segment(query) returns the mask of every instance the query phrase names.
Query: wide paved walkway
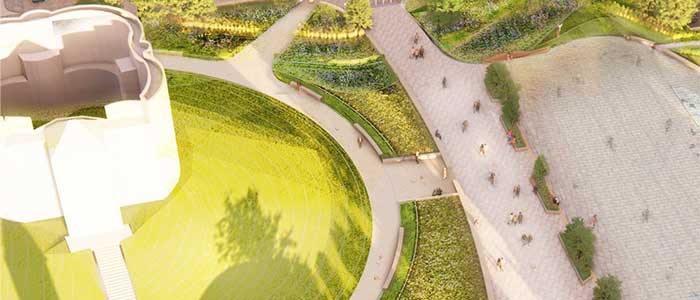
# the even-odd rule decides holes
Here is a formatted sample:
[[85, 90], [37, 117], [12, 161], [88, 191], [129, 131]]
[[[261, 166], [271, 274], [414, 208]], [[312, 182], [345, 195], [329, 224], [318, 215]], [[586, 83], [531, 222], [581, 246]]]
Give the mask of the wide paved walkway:
[[202, 74], [215, 77], [237, 83], [267, 94], [295, 108], [317, 122], [336, 139], [350, 156], [358, 169], [366, 185], [370, 199], [372, 211], [372, 242], [367, 263], [351, 299], [360, 300], [374, 300], [379, 298], [384, 277], [390, 267], [397, 238], [399, 223], [399, 210], [398, 201], [429, 196], [434, 188], [440, 187], [447, 192], [453, 191], [450, 180], [442, 180], [442, 167], [430, 164], [421, 164], [409, 163], [383, 165], [369, 145], [359, 149], [356, 142], [357, 134], [352, 125], [330, 108], [315, 100], [301, 95], [275, 78], [272, 72], [272, 62], [274, 54], [282, 52], [293, 38], [293, 33], [297, 26], [304, 21], [314, 6], [310, 4], [304, 3], [298, 6], [234, 58], [224, 61], [210, 61], [171, 56], [158, 56], [166, 68]]
[[[508, 63], [512, 75], [521, 86], [521, 108], [526, 117], [521, 122], [533, 145], [548, 156], [553, 187], [563, 200], [562, 206], [570, 213], [588, 218], [597, 213], [598, 223], [595, 228], [598, 250], [595, 260], [596, 270], [601, 274], [614, 274], [622, 280], [623, 298], [628, 299], [665, 300], [670, 299], [700, 299], [700, 276], [700, 204], [699, 200], [700, 190], [700, 107], [690, 109], [693, 103], [700, 106], [700, 80], [697, 72], [657, 51], [652, 51], [646, 46], [617, 37], [593, 37], [570, 42], [545, 54], [512, 61]], [[697, 123], [690, 117], [695, 114]]]
[[[446, 56], [429, 41], [409, 14], [399, 4], [375, 9], [374, 28], [367, 33], [372, 41], [386, 56], [432, 131], [439, 130], [443, 139], [437, 143], [454, 177], [461, 182], [466, 194], [472, 201], [465, 201], [470, 220], [479, 219], [479, 225], [473, 228], [480, 256], [486, 261], [485, 276], [491, 299], [534, 300], [564, 300], [591, 299], [593, 285], [581, 286], [557, 238], [557, 233], [565, 227], [559, 215], [546, 215], [537, 199], [530, 190], [528, 180], [534, 160], [526, 153], [516, 153], [506, 142], [505, 134], [499, 121], [500, 107], [489, 101], [483, 85], [485, 66], [460, 63]], [[425, 58], [419, 61], [408, 58], [415, 32], [420, 32], [420, 42], [425, 48]], [[524, 224], [515, 226], [506, 224], [509, 212], [524, 213]], [[535, 240], [528, 246], [522, 246], [520, 236], [524, 233], [533, 234]], [[496, 271], [495, 260], [499, 257], [505, 257], [505, 271]], [[472, 101], [482, 99], [481, 113], [472, 114]], [[492, 187], [487, 180], [489, 170], [497, 173], [497, 183]], [[485, 158], [479, 155], [478, 148], [481, 143], [487, 143], [489, 150]], [[519, 198], [513, 198], [512, 189], [517, 183], [523, 187]], [[466, 133], [462, 133], [461, 123], [466, 119], [471, 123]], [[442, 88], [443, 75], [447, 81], [447, 88]]]

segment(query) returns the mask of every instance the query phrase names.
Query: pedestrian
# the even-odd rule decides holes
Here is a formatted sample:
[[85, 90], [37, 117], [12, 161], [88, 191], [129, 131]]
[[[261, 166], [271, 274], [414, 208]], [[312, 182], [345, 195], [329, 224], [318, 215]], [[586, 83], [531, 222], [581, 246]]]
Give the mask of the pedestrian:
[[478, 113], [480, 109], [480, 100], [478, 100], [473, 103], [473, 111], [474, 113]]
[[558, 206], [560, 205], [560, 201], [558, 197], [559, 196], [556, 196], [552, 197], [552, 199], [553, 203], [557, 205]]
[[420, 154], [421, 153], [417, 152], [415, 154], [415, 159], [417, 164], [421, 163], [420, 162]]
[[435, 133], [435, 137], [440, 140], [442, 140], [442, 136], [439, 131], [440, 130], [436, 130]]
[[483, 156], [485, 156], [487, 151], [487, 145], [484, 143], [482, 143], [479, 148], [479, 153]]
[[447, 82], [446, 77], [443, 77], [442, 81], [442, 85], [443, 89], [447, 88]]
[[523, 215], [522, 212], [519, 212], [516, 218], [516, 220], [518, 224], [522, 224], [523, 219]]
[[424, 56], [424, 47], [422, 46], [421, 45], [418, 51], [418, 56], [419, 58], [423, 58]]
[[492, 185], [495, 185], [496, 177], [496, 176], [495, 172], [490, 172], [489, 176], [489, 180]]
[[464, 120], [462, 123], [462, 132], [464, 133], [467, 129], [469, 127], [469, 123], [468, 120]]
[[515, 220], [515, 215], [512, 211], [509, 215], [509, 216], [507, 224], [509, 225], [514, 224]]
[[357, 141], [359, 149], [360, 148], [362, 148], [363, 140], [362, 136], [360, 136], [362, 135], [358, 136]]
[[597, 214], [594, 214], [591, 219], [591, 228], [593, 228], [594, 229], [597, 223]]
[[417, 44], [420, 38], [420, 36], [418, 32], [416, 32], [413, 39], [413, 43], [416, 44]]
[[507, 133], [508, 142], [510, 142], [513, 137], [513, 132], [512, 130], [508, 130]]
[[496, 266], [499, 271], [503, 271], [504, 267], [505, 261], [503, 257], [499, 257], [496, 261]]
[[515, 185], [513, 189], [513, 193], [514, 197], [519, 197], [520, 192], [520, 188], [521, 189], [519, 184], [517, 185]]

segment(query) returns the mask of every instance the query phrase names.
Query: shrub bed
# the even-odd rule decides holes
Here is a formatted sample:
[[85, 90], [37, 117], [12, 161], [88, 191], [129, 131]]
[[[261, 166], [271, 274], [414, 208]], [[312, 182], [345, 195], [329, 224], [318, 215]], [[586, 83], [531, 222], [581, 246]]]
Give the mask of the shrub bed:
[[513, 81], [505, 64], [497, 62], [490, 64], [487, 68], [484, 82], [487, 90], [492, 97], [498, 99], [501, 104], [502, 115], [501, 119], [507, 131], [511, 131], [515, 140], [514, 148], [521, 149], [527, 147], [522, 134], [517, 124], [520, 118], [519, 107], [519, 97], [517, 84]]
[[[389, 66], [373, 47], [370, 41], [365, 36], [343, 41], [311, 39], [297, 36], [287, 50], [276, 58], [273, 64], [273, 69], [276, 73], [295, 78], [308, 84], [314, 85], [339, 98], [357, 112], [384, 136], [394, 151], [389, 155], [404, 155], [431, 152], [435, 152], [437, 149], [431, 135], [406, 92]], [[311, 30], [327, 28], [341, 28], [346, 25], [328, 25], [343, 18], [343, 14], [334, 9], [328, 10], [324, 4], [318, 6], [305, 26]], [[337, 106], [329, 105], [343, 114]], [[381, 140], [374, 140], [380, 145]]]
[[596, 286], [593, 291], [593, 300], [622, 300], [621, 289], [621, 282], [616, 276], [612, 275], [608, 275], [600, 278], [596, 281]]
[[554, 203], [551, 196], [551, 192], [548, 185], [547, 186], [546, 177], [549, 173], [549, 167], [543, 155], [539, 155], [535, 162], [532, 177], [535, 183], [537, 190], [538, 196], [540, 200], [544, 207], [545, 211], [558, 212], [560, 209], [560, 207]]
[[415, 202], [409, 202], [400, 204], [401, 225], [404, 229], [404, 237], [398, 266], [389, 287], [382, 292], [381, 299], [384, 300], [394, 300], [398, 298], [409, 274], [415, 251], [417, 234], [417, 221], [416, 210], [417, 210]]
[[420, 201], [416, 202], [418, 209], [418, 243], [412, 266], [403, 291], [398, 299], [405, 300], [442, 299], [487, 300], [485, 284], [480, 262], [466, 216], [460, 201], [458, 197], [447, 197], [442, 199]]
[[559, 234], [566, 251], [579, 277], [584, 281], [591, 277], [592, 271], [594, 265], [593, 261], [593, 257], [595, 253], [595, 242], [596, 238], [591, 228], [585, 226], [583, 219], [578, 217], [572, 219], [571, 223], [567, 224], [565, 231]]

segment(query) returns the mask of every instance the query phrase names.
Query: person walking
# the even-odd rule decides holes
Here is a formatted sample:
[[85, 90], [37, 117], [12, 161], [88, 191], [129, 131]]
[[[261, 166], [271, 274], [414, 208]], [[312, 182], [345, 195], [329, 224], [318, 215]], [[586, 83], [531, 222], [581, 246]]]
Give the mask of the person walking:
[[496, 180], [496, 176], [495, 172], [490, 172], [489, 176], [488, 178], [491, 184], [494, 185], [495, 185]]
[[487, 145], [484, 143], [482, 143], [479, 148], [479, 152], [481, 156], [485, 156], [487, 152]]
[[473, 113], [478, 113], [480, 109], [480, 100], [476, 100], [473, 104]]
[[594, 214], [591, 219], [591, 228], [594, 229], [597, 223], [597, 214]]
[[442, 140], [442, 136], [439, 131], [440, 130], [436, 130], [435, 133], [435, 137], [440, 140]]
[[496, 266], [499, 271], [503, 271], [504, 269], [505, 261], [503, 257], [498, 257], [496, 261]]
[[468, 120], [464, 120], [462, 123], [462, 131], [463, 133], [468, 129], [469, 125], [469, 124]]
[[443, 77], [442, 81], [442, 85], [443, 89], [447, 88], [447, 82], [446, 77]]
[[363, 140], [362, 136], [360, 136], [362, 135], [358, 136], [357, 141], [359, 149], [360, 148], [362, 148]]
[[521, 212], [519, 212], [516, 218], [516, 223], [521, 224], [522, 224], [523, 218], [523, 213]]
[[519, 184], [517, 185], [515, 185], [513, 189], [513, 193], [514, 197], [519, 197], [520, 191], [521, 189]]

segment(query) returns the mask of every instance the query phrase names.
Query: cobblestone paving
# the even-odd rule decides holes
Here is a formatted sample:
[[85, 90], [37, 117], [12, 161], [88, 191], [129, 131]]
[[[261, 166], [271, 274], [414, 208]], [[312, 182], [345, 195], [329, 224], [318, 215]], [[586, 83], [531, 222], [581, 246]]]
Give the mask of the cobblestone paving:
[[[556, 193], [562, 195], [563, 208], [572, 215], [583, 216], [587, 220], [595, 213], [598, 217], [597, 233], [599, 251], [595, 258], [597, 275], [616, 274], [623, 282], [624, 299], [700, 299], [700, 133], [673, 89], [681, 90], [688, 94], [700, 95], [700, 77], [694, 71], [648, 47], [618, 38], [592, 38], [576, 41], [552, 50], [549, 54], [513, 61], [508, 64], [517, 82], [522, 86], [521, 106], [524, 116], [522, 123], [531, 142], [539, 152], [546, 155], [552, 170], [550, 177]], [[648, 210], [648, 220], [643, 216]]]
[[[534, 161], [527, 153], [517, 153], [507, 145], [504, 131], [499, 121], [499, 106], [488, 101], [483, 84], [485, 66], [464, 64], [453, 60], [441, 53], [422, 32], [409, 14], [399, 5], [375, 8], [374, 27], [368, 34], [375, 45], [385, 54], [388, 61], [396, 72], [432, 131], [439, 130], [443, 138], [438, 144], [450, 168], [450, 172], [462, 185], [466, 195], [474, 201], [466, 201], [465, 206], [470, 220], [479, 219], [479, 225], [473, 228], [480, 257], [487, 262], [483, 266], [490, 299], [505, 299], [520, 300], [533, 299], [570, 300], [591, 298], [592, 284], [581, 286], [557, 238], [557, 233], [563, 229], [563, 222], [559, 215], [546, 215], [537, 199], [530, 191], [528, 180]], [[409, 59], [409, 53], [415, 33], [420, 32], [420, 43], [425, 49], [425, 58], [420, 60]], [[506, 224], [509, 213], [520, 211], [524, 214], [524, 224], [515, 226]], [[522, 246], [520, 236], [525, 233], [532, 233], [535, 240], [528, 246]], [[506, 262], [505, 271], [496, 271], [495, 262], [498, 257], [504, 257]], [[482, 99], [481, 113], [472, 114], [472, 101]], [[497, 175], [497, 183], [493, 187], [487, 182], [487, 175], [492, 169]], [[485, 157], [479, 155], [478, 148], [481, 143], [486, 143], [490, 149]], [[517, 183], [523, 187], [519, 198], [513, 198], [512, 189]], [[469, 120], [469, 129], [462, 133], [462, 121]], [[442, 87], [442, 77], [446, 78], [447, 88]]]

